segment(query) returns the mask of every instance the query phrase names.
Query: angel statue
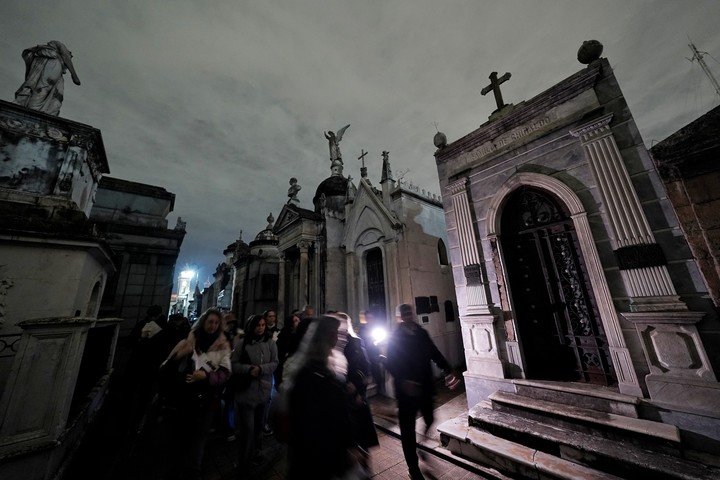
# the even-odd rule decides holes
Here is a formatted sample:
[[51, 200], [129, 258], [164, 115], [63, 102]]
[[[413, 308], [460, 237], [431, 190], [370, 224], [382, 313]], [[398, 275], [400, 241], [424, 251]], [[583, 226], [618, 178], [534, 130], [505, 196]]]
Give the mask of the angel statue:
[[339, 144], [345, 132], [349, 127], [349, 124], [337, 131], [337, 134], [331, 131], [324, 132], [325, 137], [329, 142], [329, 147], [331, 164], [339, 161], [342, 166], [342, 158], [341, 153], [339, 148]]
[[52, 115], [58, 116], [63, 99], [64, 85], [63, 75], [69, 69], [73, 83], [80, 85], [81, 83], [75, 71], [72, 61], [72, 54], [63, 43], [56, 41], [51, 41], [44, 45], [40, 45], [26, 49], [21, 53], [26, 66], [25, 73], [25, 81], [15, 93], [15, 103], [20, 105]]

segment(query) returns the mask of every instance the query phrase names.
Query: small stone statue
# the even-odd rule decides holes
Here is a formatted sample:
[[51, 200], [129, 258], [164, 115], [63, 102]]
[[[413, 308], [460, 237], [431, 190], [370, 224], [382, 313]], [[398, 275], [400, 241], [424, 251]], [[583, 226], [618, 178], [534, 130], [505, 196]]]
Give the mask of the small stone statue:
[[342, 139], [343, 135], [350, 125], [350, 123], [337, 131], [337, 134], [331, 131], [324, 132], [325, 137], [329, 143], [329, 147], [331, 166], [331, 171], [332, 169], [335, 175], [335, 171], [339, 166], [340, 174], [342, 174], [342, 167], [343, 165], [341, 153], [339, 148], [339, 144]]
[[588, 40], [583, 42], [577, 53], [577, 58], [580, 63], [588, 65], [597, 60], [601, 57], [603, 50], [603, 45], [599, 41], [595, 40]]
[[51, 41], [46, 44], [28, 48], [21, 53], [26, 66], [25, 75], [25, 81], [15, 93], [15, 103], [36, 110], [55, 116], [59, 115], [60, 108], [63, 100], [64, 84], [63, 76], [66, 71], [70, 71], [72, 80], [77, 86], [81, 83], [75, 71], [72, 61], [72, 54], [63, 43], [56, 41]]
[[353, 184], [351, 176], [347, 176], [347, 186], [345, 204], [350, 203], [354, 201], [357, 191], [357, 187]]
[[287, 203], [295, 202], [293, 203], [299, 203], [299, 199], [297, 197], [298, 192], [303, 188], [297, 184], [297, 179], [293, 176], [289, 181], [290, 187], [288, 190], [288, 195], [289, 199]]
[[182, 221], [181, 217], [178, 217], [177, 220], [174, 230], [179, 231], [186, 231], [186, 227], [187, 223], [188, 222]]

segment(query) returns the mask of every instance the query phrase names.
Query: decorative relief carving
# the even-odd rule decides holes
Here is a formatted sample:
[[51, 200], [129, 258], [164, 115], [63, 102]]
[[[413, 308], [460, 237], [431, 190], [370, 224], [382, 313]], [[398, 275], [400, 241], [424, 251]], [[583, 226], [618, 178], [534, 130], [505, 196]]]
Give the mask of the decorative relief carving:
[[15, 334], [13, 335], [0, 335], [0, 358], [9, 357], [13, 356], [17, 353], [20, 339], [21, 339], [21, 334]]
[[625, 270], [657, 266], [666, 265], [667, 261], [660, 245], [655, 242], [650, 244], [638, 244], [624, 247], [614, 250], [614, 253], [619, 266], [620, 270]]
[[572, 136], [580, 138], [584, 142], [600, 138], [610, 133], [609, 124], [613, 117], [613, 113], [608, 115], [604, 116], [583, 125], [575, 129], [571, 129], [569, 132]]
[[700, 368], [702, 364], [694, 347], [694, 341], [690, 336], [683, 332], [662, 331], [654, 330], [649, 336], [657, 356], [658, 364], [666, 370], [681, 369], [695, 369]]
[[0, 117], [0, 127], [17, 134], [33, 136], [33, 137], [50, 139], [55, 141], [68, 142], [69, 133], [55, 126], [45, 125], [25, 118], [9, 117]]
[[468, 183], [468, 177], [464, 177], [452, 183], [451, 183], [446, 186], [446, 190], [450, 195], [454, 195], [465, 191]]
[[6, 303], [7, 299], [8, 290], [14, 286], [14, 282], [9, 279], [2, 279], [0, 282], [0, 327], [4, 323]]
[[483, 354], [491, 352], [493, 349], [491, 337], [491, 333], [485, 328], [478, 325], [473, 325], [470, 329], [470, 335], [472, 348], [475, 352]]

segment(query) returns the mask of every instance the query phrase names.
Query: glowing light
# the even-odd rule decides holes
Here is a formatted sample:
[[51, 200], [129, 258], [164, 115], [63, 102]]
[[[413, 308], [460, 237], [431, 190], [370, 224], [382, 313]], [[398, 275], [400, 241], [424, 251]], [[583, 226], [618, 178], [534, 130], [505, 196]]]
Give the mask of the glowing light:
[[190, 279], [194, 277], [195, 273], [195, 271], [193, 270], [184, 270], [180, 272], [180, 278], [185, 279]]
[[373, 345], [377, 345], [386, 339], [388, 334], [386, 329], [382, 327], [375, 327], [371, 332], [371, 336], [373, 340]]

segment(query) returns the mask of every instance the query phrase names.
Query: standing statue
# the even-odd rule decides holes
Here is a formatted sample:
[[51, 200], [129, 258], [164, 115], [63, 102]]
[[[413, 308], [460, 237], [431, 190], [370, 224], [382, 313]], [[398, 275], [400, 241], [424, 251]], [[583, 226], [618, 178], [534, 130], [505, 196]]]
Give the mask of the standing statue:
[[64, 86], [63, 76], [66, 71], [70, 71], [73, 82], [77, 85], [81, 83], [75, 71], [72, 61], [72, 54], [63, 43], [56, 41], [51, 41], [46, 44], [28, 48], [21, 53], [26, 66], [25, 81], [15, 93], [15, 103], [38, 111], [57, 116], [59, 113], [63, 98]]
[[299, 199], [297, 197], [298, 192], [303, 188], [297, 184], [297, 179], [293, 176], [289, 181], [290, 187], [288, 190], [288, 195], [289, 199], [287, 203], [290, 204], [291, 202], [295, 203], [299, 203]]
[[331, 164], [334, 164], [337, 160], [342, 166], [342, 158], [341, 153], [339, 148], [339, 144], [345, 131], [349, 128], [349, 124], [338, 130], [337, 134], [331, 131], [324, 132], [325, 137], [329, 142], [329, 147]]

